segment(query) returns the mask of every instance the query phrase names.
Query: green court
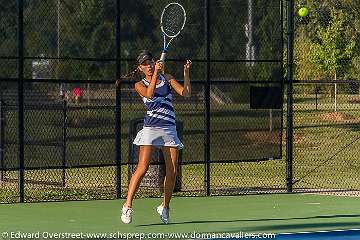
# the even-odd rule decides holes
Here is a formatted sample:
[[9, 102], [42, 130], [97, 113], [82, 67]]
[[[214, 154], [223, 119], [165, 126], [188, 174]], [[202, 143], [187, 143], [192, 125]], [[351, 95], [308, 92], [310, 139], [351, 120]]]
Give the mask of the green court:
[[[360, 240], [360, 45], [360, 1], [306, 0], [209, 0], [199, 1], [177, 0], [132, 1], [110, 0], [85, 0], [11, 1], [2, 0], [0, 45], [0, 239], [247, 239], [246, 234], [258, 234], [257, 239], [277, 239]], [[132, 223], [127, 225], [120, 220], [121, 209], [130, 187], [129, 183], [134, 170], [140, 166], [141, 154], [133, 141], [145, 124], [144, 115], [155, 120], [150, 127], [178, 126], [179, 137], [185, 148], [179, 153], [176, 185], [170, 208], [170, 224], [164, 225], [155, 209], [161, 202], [165, 172], [162, 152], [154, 152], [151, 164], [135, 195]], [[163, 63], [168, 52], [164, 73], [151, 69], [159, 58]], [[146, 59], [137, 57], [140, 49], [148, 49]], [[164, 15], [170, 4], [181, 9]], [[167, 77], [171, 73], [184, 88], [174, 85], [176, 81]], [[146, 78], [141, 92], [134, 82], [143, 82]], [[188, 58], [194, 63], [189, 76]], [[158, 145], [149, 141], [144, 145]]]
[[176, 197], [172, 200], [171, 221], [169, 225], [162, 224], [154, 209], [161, 200], [157, 198], [143, 198], [134, 200], [134, 213], [133, 222], [129, 225], [124, 225], [120, 220], [120, 211], [123, 200], [76, 201], [66, 202], [32, 203], [18, 204], [0, 204], [0, 232], [41, 232], [108, 233], [112, 232], [131, 233], [194, 233], [223, 232], [232, 233], [241, 232], [282, 233], [327, 230], [352, 229], [360, 228], [360, 218], [359, 199], [354, 197], [294, 194], [278, 194], [276, 195], [260, 195], [205, 197]]

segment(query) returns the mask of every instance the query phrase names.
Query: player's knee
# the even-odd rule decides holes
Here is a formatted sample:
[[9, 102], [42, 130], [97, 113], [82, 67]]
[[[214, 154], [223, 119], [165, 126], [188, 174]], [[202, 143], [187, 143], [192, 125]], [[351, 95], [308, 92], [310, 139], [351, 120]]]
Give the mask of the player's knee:
[[148, 169], [148, 167], [144, 166], [138, 166], [135, 173], [141, 177], [143, 177], [146, 173]]

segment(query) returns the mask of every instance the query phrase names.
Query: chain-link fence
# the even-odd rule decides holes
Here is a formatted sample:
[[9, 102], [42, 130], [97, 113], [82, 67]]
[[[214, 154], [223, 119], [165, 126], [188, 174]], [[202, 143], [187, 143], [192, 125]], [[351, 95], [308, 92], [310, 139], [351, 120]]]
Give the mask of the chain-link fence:
[[359, 126], [360, 122], [359, 99], [360, 92], [359, 63], [360, 50], [359, 41], [360, 34], [359, 25], [359, 5], [357, 1], [306, 1], [296, 0], [295, 5], [295, 14], [303, 7], [308, 8], [309, 13], [306, 17], [295, 16], [295, 25], [294, 56], [294, 134], [293, 138], [294, 146], [294, 174], [294, 191], [330, 192], [338, 194], [359, 195], [359, 168], [360, 160], [359, 155], [360, 137]]
[[338, 89], [335, 102], [334, 83], [328, 84], [310, 83], [296, 84], [294, 90], [294, 187], [295, 191], [329, 192], [355, 195], [359, 195], [359, 147], [360, 135], [359, 131], [360, 117], [360, 105], [358, 87], [355, 82], [348, 83], [337, 83]]
[[[315, 64], [322, 64], [321, 53], [310, 56], [312, 52], [327, 52], [325, 46], [332, 45], [321, 38], [318, 25], [324, 29], [323, 36], [333, 36], [325, 32], [332, 19], [339, 18], [356, 7], [338, 4], [335, 10], [325, 4], [306, 2], [311, 14], [303, 18], [295, 17], [294, 65], [295, 69], [294, 98], [293, 179], [288, 179], [286, 164], [284, 124], [287, 116], [282, 108], [283, 99], [284, 58], [286, 11], [286, 5], [281, 1], [240, 0], [214, 0], [194, 1], [180, 0], [187, 12], [187, 24], [181, 36], [175, 40], [169, 51], [166, 70], [182, 82], [182, 64], [187, 58], [195, 62], [191, 71], [192, 94], [190, 98], [174, 97], [177, 120], [183, 122], [182, 139], [185, 146], [181, 161], [181, 188], [175, 195], [206, 195], [286, 192], [286, 183], [291, 183], [296, 191], [357, 191], [358, 173], [358, 100], [359, 86], [356, 81], [344, 82], [349, 79], [357, 79], [357, 46], [348, 41], [339, 42], [347, 52], [340, 61], [353, 71], [327, 71]], [[122, 79], [120, 86], [113, 84], [121, 75], [131, 72], [136, 66], [135, 58], [140, 49], [147, 49], [160, 56], [162, 44], [159, 22], [162, 9], [170, 0], [139, 1], [94, 0], [88, 1], [60, 0], [20, 0], [16, 2], [0, 0], [3, 7], [1, 11], [0, 62], [1, 94], [1, 202], [66, 200], [75, 199], [106, 199], [126, 196], [128, 182], [134, 166], [131, 157], [131, 122], [144, 116], [144, 108], [141, 99], [134, 90], [135, 79]], [[136, 196], [160, 196], [162, 190], [143, 183]], [[358, 37], [358, 32], [345, 27], [342, 35]], [[356, 18], [346, 18], [345, 26], [356, 26]], [[336, 86], [332, 83], [310, 82], [314, 80], [335, 80], [341, 80]], [[306, 3], [295, 1], [295, 10]]]
[[[1, 138], [2, 202], [28, 201], [109, 198], [125, 196], [134, 159], [129, 159], [131, 147], [130, 131], [133, 120], [144, 116], [144, 107], [133, 86], [136, 79], [123, 79], [118, 89], [114, 84], [116, 79], [136, 68], [134, 58], [140, 49], [149, 49], [156, 55], [160, 55], [162, 40], [159, 27], [161, 11], [170, 1], [164, 0], [150, 1], [124, 1], [23, 0], [16, 2], [4, 2], [2, 29], [5, 33], [1, 38], [1, 103], [2, 118]], [[187, 99], [176, 96], [174, 102], [178, 122], [183, 122], [182, 139], [185, 146], [181, 158], [181, 189], [176, 194], [183, 195], [232, 194], [242, 192], [270, 191], [281, 189], [284, 172], [276, 170], [283, 167], [282, 154], [282, 108], [263, 106], [260, 97], [270, 93], [265, 90], [275, 87], [282, 92], [282, 49], [283, 45], [281, 1], [270, 1], [265, 7], [260, 0], [242, 1], [179, 1], [187, 11], [187, 24], [181, 36], [175, 40], [169, 52], [166, 70], [182, 81], [182, 62], [191, 58], [195, 64], [191, 71], [192, 87], [192, 97]], [[160, 188], [146, 188], [146, 184], [138, 192], [139, 196], [160, 194]]]

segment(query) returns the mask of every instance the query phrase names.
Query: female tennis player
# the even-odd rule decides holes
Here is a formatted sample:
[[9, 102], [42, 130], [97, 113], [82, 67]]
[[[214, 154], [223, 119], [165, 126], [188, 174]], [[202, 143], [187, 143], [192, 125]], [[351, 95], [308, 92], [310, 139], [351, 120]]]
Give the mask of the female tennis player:
[[187, 97], [191, 97], [191, 88], [189, 75], [189, 71], [192, 63], [188, 59], [184, 66], [184, 85], [179, 84], [175, 78], [169, 74], [162, 74], [163, 65], [160, 61], [154, 62], [152, 54], [147, 49], [140, 52], [137, 58], [139, 65], [135, 71], [141, 74], [143, 79], [135, 83], [135, 89], [142, 98], [147, 110], [144, 120], [144, 128], [138, 132], [133, 144], [140, 146], [139, 157], [137, 168], [131, 178], [128, 189], [127, 198], [122, 210], [121, 220], [126, 224], [131, 223], [133, 214], [132, 203], [135, 194], [143, 177], [148, 169], [152, 154], [155, 148], [161, 148], [164, 155], [166, 170], [166, 174], [164, 182], [164, 194], [162, 203], [155, 209], [160, 216], [161, 221], [166, 224], [169, 223], [169, 205], [175, 183], [178, 157], [178, 151], [184, 147], [177, 135], [176, 126], [176, 120], [172, 102], [172, 90], [182, 96]]

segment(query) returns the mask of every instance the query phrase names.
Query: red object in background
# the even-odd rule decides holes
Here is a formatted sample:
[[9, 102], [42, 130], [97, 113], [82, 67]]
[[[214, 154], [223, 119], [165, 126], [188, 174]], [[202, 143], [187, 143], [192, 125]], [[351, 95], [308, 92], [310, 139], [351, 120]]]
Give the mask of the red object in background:
[[73, 93], [76, 97], [80, 97], [81, 95], [81, 88], [79, 87], [77, 87], [73, 89]]

